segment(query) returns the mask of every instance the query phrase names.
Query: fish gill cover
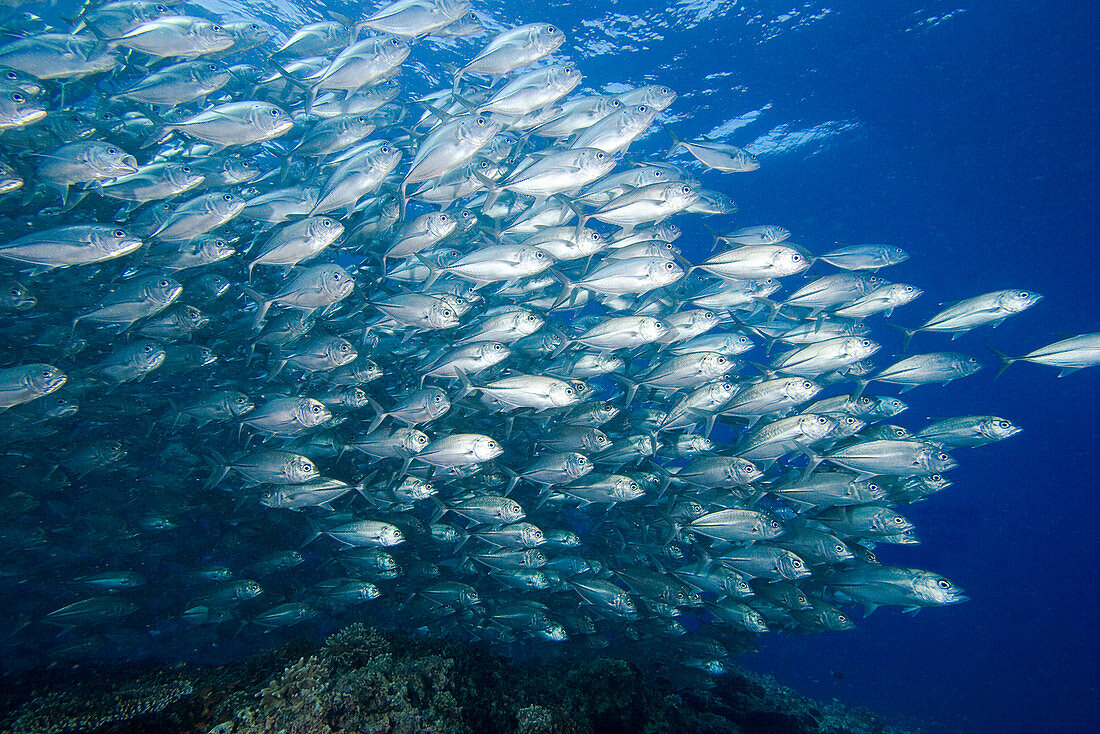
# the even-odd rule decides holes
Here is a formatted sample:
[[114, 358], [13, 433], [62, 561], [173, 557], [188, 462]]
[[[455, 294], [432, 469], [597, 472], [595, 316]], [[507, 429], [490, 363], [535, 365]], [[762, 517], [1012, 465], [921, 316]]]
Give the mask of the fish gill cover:
[[[731, 198], [776, 151], [819, 148], [838, 136], [860, 133], [859, 121], [777, 125], [738, 147], [726, 141], [770, 110], [737, 110], [710, 131], [693, 125], [692, 104], [722, 92], [725, 76], [712, 74], [713, 89], [671, 90], [655, 62], [643, 86], [600, 75], [607, 43], [644, 47], [666, 24], [701, 24], [727, 4], [679, 4], [666, 16], [617, 16], [561, 28], [532, 17], [501, 23], [492, 8], [458, 0], [404, 0], [374, 11], [216, 3], [209, 8], [133, 1], [6, 14], [0, 68], [3, 360], [0, 389], [4, 444], [5, 658], [11, 667], [96, 657], [230, 657], [287, 634], [363, 621], [416, 634], [482, 642], [515, 657], [620, 656], [675, 685], [702, 686], [763, 633], [850, 630], [855, 610], [890, 605], [910, 611], [966, 601], [963, 589], [936, 571], [880, 564], [875, 547], [920, 542], [905, 508], [950, 486], [948, 474], [971, 448], [1009, 438], [1020, 430], [989, 395], [989, 413], [910, 422], [895, 392], [967, 378], [984, 365], [948, 340], [1007, 320], [1041, 301], [1033, 290], [983, 288], [919, 321], [903, 308], [937, 284], [895, 282], [893, 273], [911, 254], [891, 244], [814, 245], [814, 234], [760, 221]], [[1067, 373], [1100, 362], [1100, 334], [1081, 334], [1000, 359], [1000, 370], [1022, 359]]]

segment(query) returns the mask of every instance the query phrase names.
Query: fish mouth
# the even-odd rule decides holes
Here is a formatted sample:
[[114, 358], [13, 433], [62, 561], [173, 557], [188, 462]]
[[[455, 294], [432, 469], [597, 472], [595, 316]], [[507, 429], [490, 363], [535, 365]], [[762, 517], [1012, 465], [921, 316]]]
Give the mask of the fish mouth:
[[292, 120], [288, 120], [279, 124], [272, 129], [270, 135], [275, 136], [284, 134], [293, 128], [294, 124]]
[[39, 121], [46, 117], [47, 113], [45, 110], [39, 109], [34, 109], [26, 112], [16, 118], [17, 126], [25, 126]]
[[67, 376], [63, 374], [60, 374], [50, 380], [43, 386], [48, 392], [52, 392], [63, 386], [67, 381]]

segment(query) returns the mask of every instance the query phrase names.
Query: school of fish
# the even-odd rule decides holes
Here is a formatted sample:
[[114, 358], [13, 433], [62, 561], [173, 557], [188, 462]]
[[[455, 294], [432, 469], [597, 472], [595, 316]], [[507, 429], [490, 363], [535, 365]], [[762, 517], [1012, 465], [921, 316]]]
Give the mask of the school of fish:
[[[5, 9], [0, 64], [0, 422], [5, 467], [0, 495], [0, 587], [6, 610], [0, 645], [9, 661], [145, 655], [176, 644], [202, 648], [357, 620], [541, 654], [600, 651], [647, 661], [672, 681], [702, 686], [759, 633], [850, 629], [853, 607], [897, 606], [909, 610], [964, 601], [963, 590], [936, 572], [879, 564], [874, 546], [919, 542], [903, 507], [945, 489], [960, 450], [1012, 437], [1020, 428], [998, 415], [967, 415], [907, 428], [893, 422], [906, 403], [871, 391], [948, 383], [983, 367], [968, 353], [907, 349], [1006, 321], [1042, 299], [1028, 290], [997, 290], [950, 305], [919, 326], [893, 314], [923, 292], [885, 275], [909, 255], [887, 245], [857, 245], [811, 254], [778, 225], [730, 224], [736, 207], [729, 196], [699, 183], [751, 175], [761, 165], [751, 153], [720, 141], [682, 138], [660, 118], [678, 95], [662, 85], [608, 93], [561, 50], [571, 29], [538, 23], [502, 28], [465, 0], [401, 0], [353, 18], [329, 17], [282, 34], [261, 21], [222, 22], [198, 6], [126, 0], [41, 14]], [[1068, 371], [1100, 363], [1100, 334], [1084, 334], [1014, 358]], [[678, 225], [705, 216], [714, 237], [680, 250]], [[903, 330], [906, 353], [888, 356], [871, 331]]]

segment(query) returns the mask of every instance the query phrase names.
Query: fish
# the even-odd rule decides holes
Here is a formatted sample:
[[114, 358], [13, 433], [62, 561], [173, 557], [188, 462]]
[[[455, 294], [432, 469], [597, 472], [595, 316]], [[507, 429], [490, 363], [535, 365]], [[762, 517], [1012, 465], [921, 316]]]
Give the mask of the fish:
[[[1058, 341], [1019, 357], [1010, 357], [992, 348], [991, 349], [1001, 362], [997, 375], [998, 377], [1012, 364], [1019, 361], [1026, 361], [1060, 368], [1059, 377], [1063, 377], [1084, 368], [1100, 364], [1100, 333], [1090, 333], [1079, 335]], [[4, 251], [0, 250], [0, 256]]]

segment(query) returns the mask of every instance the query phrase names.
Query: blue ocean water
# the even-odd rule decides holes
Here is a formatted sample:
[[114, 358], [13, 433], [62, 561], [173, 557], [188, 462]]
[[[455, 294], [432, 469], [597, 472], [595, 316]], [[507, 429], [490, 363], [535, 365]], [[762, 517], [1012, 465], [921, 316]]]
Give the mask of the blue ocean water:
[[[1056, 9], [1023, 2], [774, 2], [770, 1], [562, 2], [474, 4], [477, 11], [505, 26], [542, 19], [557, 24], [570, 39], [561, 51], [576, 61], [592, 89], [648, 83], [667, 84], [681, 95], [664, 119], [685, 137], [711, 133], [756, 152], [763, 166], [751, 175], [731, 177], [700, 171], [702, 180], [738, 201], [738, 224], [779, 223], [814, 253], [835, 243], [884, 242], [905, 248], [913, 256], [889, 277], [921, 286], [926, 295], [894, 316], [896, 322], [915, 327], [944, 303], [1000, 288], [1025, 287], [1046, 295], [1043, 303], [996, 330], [979, 330], [951, 344], [986, 361], [985, 372], [947, 387], [924, 387], [907, 394], [906, 426], [949, 415], [994, 412], [1025, 428], [1009, 441], [965, 452], [950, 489], [908, 509], [923, 544], [878, 549], [886, 563], [938, 570], [967, 590], [969, 603], [907, 615], [883, 608], [847, 633], [762, 636], [757, 651], [738, 661], [813, 696], [864, 706], [935, 732], [1087, 732], [1097, 713], [1095, 471], [1097, 369], [1058, 379], [1054, 369], [1019, 363], [994, 382], [996, 362], [986, 345], [1017, 355], [1066, 335], [1100, 330], [1097, 284], [1096, 82], [1095, 9], [1090, 3], [1065, 3]], [[259, 17], [281, 29], [320, 17], [329, 5], [273, 6], [212, 2], [210, 11]], [[709, 235], [689, 224], [681, 245], [694, 261], [709, 249]], [[637, 148], [655, 155], [669, 143], [657, 126]], [[945, 338], [921, 333], [914, 344], [921, 349], [944, 348]], [[352, 16], [358, 7], [341, 4], [330, 8]]]

